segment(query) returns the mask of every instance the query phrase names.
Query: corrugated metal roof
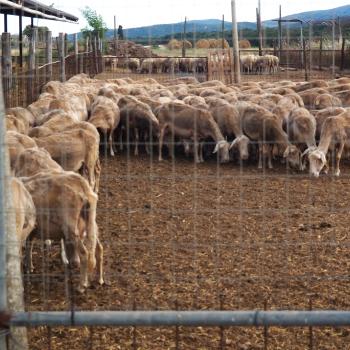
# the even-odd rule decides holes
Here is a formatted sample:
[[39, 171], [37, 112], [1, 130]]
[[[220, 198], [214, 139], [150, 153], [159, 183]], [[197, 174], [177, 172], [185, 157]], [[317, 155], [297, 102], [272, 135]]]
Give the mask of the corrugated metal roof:
[[[32, 0], [5, 0], [0, 2], [0, 13], [5, 14], [15, 15], [19, 15], [22, 13], [23, 16], [55, 20], [65, 20], [74, 22], [78, 22], [79, 18], [73, 15], [44, 4], [40, 2]], [[37, 12], [35, 13], [31, 12], [30, 10]], [[54, 18], [49, 18], [51, 16]], [[18, 7], [21, 6], [21, 8]]]

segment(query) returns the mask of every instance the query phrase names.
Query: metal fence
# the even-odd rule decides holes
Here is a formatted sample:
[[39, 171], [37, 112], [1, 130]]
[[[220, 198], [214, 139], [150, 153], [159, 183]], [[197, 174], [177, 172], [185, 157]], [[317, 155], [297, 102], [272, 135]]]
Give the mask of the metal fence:
[[[296, 173], [280, 164], [273, 170], [257, 170], [255, 163], [232, 162], [221, 166], [211, 154], [204, 164], [196, 164], [179, 151], [175, 160], [157, 161], [156, 144], [149, 155], [141, 141], [140, 155], [134, 156], [135, 141], [126, 140], [115, 157], [108, 156], [106, 150], [101, 148], [100, 156], [102, 171], [97, 217], [101, 241], [105, 250], [105, 286], [93, 285], [82, 295], [77, 292], [79, 270], [62, 265], [60, 242], [45, 243], [43, 239], [36, 239], [33, 252], [35, 271], [15, 269], [13, 277], [3, 268], [0, 274], [0, 309], [13, 313], [0, 313], [0, 347], [5, 349], [5, 338], [15, 349], [25, 348], [16, 332], [18, 327], [27, 327], [30, 349], [212, 349], [287, 349], [346, 348], [350, 338], [350, 316], [348, 294], [349, 276], [347, 271], [350, 242], [348, 238], [349, 210], [348, 200], [350, 172], [346, 169], [340, 179], [331, 176], [312, 179], [305, 173]], [[182, 76], [195, 76], [200, 82], [207, 79], [206, 74], [139, 74], [126, 69], [114, 71], [106, 66], [105, 59], [95, 52], [65, 56], [66, 79], [81, 71], [101, 79], [130, 77], [136, 80], [150, 77], [162, 81]], [[0, 102], [0, 197], [3, 204], [0, 208], [0, 263], [5, 267], [9, 239], [16, 235], [6, 227], [14, 210], [3, 199], [10, 193], [8, 183], [10, 176], [5, 152], [4, 104]], [[26, 106], [36, 98], [47, 81], [60, 78], [60, 61], [52, 63], [52, 77], [46, 74], [48, 66], [43, 65], [36, 70], [31, 98], [27, 96], [28, 80], [26, 74], [16, 74], [9, 104]], [[17, 281], [23, 280], [25, 309], [9, 307], [6, 301], [6, 285], [10, 276]], [[273, 77], [260, 75], [258, 79], [275, 80], [289, 77], [280, 73]], [[257, 76], [246, 76], [247, 80], [256, 80]], [[302, 73], [293, 77], [302, 81]], [[19, 262], [18, 254], [9, 254]], [[294, 65], [294, 57], [287, 58]]]

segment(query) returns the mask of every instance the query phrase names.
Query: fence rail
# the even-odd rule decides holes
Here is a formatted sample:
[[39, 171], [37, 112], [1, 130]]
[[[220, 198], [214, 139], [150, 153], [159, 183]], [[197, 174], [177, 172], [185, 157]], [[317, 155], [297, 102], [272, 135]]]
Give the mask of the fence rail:
[[66, 326], [115, 326], [119, 327], [134, 326], [146, 327], [167, 326], [204, 327], [215, 327], [219, 326], [228, 327], [232, 326], [239, 327], [270, 327], [274, 326], [279, 327], [304, 327], [308, 326], [323, 327], [330, 326], [335, 327], [346, 326], [350, 326], [350, 311], [295, 311], [289, 310], [287, 311], [102, 311], [58, 312], [39, 312], [17, 313], [13, 315], [10, 324], [17, 327], [32, 327], [49, 326], [53, 327]]

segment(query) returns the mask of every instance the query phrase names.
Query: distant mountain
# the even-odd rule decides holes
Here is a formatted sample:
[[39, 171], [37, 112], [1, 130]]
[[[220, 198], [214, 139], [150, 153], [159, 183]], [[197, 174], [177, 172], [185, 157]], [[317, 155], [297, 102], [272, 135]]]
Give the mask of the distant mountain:
[[[343, 6], [327, 10], [322, 10], [303, 12], [282, 17], [282, 19], [288, 20], [293, 19], [298, 19], [304, 22], [313, 21], [323, 21], [335, 19], [344, 19], [348, 20], [350, 17], [350, 5]], [[265, 25], [271, 27], [276, 27], [278, 24], [274, 21], [270, 20], [264, 22]]]
[[[124, 29], [124, 36], [129, 39], [148, 37], [156, 38], [179, 33], [182, 33], [184, 29], [184, 22], [179, 22], [177, 23], [167, 24], [163, 24], [133, 28]], [[203, 33], [216, 32], [220, 32], [222, 29], [222, 21], [217, 19], [207, 19], [205, 20], [192, 20], [187, 22], [187, 32], [199, 32]], [[255, 30], [256, 28], [256, 23], [246, 22], [239, 23], [239, 28], [247, 28]], [[224, 22], [224, 26], [225, 30], [231, 30], [232, 27], [231, 22]], [[107, 37], [111, 38], [114, 34], [114, 30], [108, 30]]]
[[[177, 34], [177, 38], [183, 32], [184, 26], [184, 22], [177, 22], [179, 23], [163, 24], [159, 24], [155, 25], [124, 29], [124, 35], [126, 39], [134, 40], [135, 39], [142, 39], [144, 42], [148, 38], [157, 39], [166, 37], [170, 37]], [[327, 10], [323, 10], [304, 12], [281, 17], [284, 19], [299, 19], [305, 22], [312, 20], [315, 21], [322, 21], [340, 18], [345, 22], [350, 23], [350, 5], [343, 6]], [[222, 29], [222, 21], [218, 19], [206, 19], [204, 20], [192, 20], [187, 22], [187, 33], [193, 32], [206, 34], [207, 33], [220, 33]], [[256, 22], [239, 22], [238, 25], [239, 29], [248, 29], [254, 31], [256, 30]], [[263, 22], [264, 28], [275, 28], [279, 24], [271, 19]], [[231, 31], [232, 27], [231, 22], [226, 21], [224, 24], [225, 31]], [[109, 29], [106, 34], [107, 38], [113, 38], [114, 34], [114, 29]], [[72, 36], [70, 35], [68, 40], [72, 40]], [[78, 37], [81, 38], [81, 32]], [[289, 26], [293, 27], [293, 23]]]

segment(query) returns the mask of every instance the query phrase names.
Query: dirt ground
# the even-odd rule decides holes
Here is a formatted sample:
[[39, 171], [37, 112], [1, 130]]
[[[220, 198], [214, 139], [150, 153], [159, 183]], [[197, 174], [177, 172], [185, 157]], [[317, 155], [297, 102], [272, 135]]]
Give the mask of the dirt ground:
[[[196, 166], [191, 159], [179, 158], [175, 161], [167, 160], [161, 163], [145, 155], [137, 157], [120, 153], [114, 158], [102, 158], [102, 177], [98, 211], [98, 223], [105, 252], [105, 273], [109, 285], [91, 287], [84, 295], [70, 294], [69, 275], [61, 263], [59, 250], [56, 246], [47, 251], [38, 243], [34, 253], [36, 271], [26, 279], [26, 305], [28, 310], [71, 310], [73, 303], [75, 310], [155, 310], [177, 309], [181, 310], [218, 309], [235, 310], [268, 309], [308, 309], [311, 303], [313, 309], [350, 309], [349, 288], [350, 243], [349, 230], [350, 164], [343, 164], [341, 178], [323, 175], [318, 179], [311, 178], [306, 174], [294, 173], [279, 164], [274, 170], [259, 171], [254, 164], [239, 165], [231, 163], [219, 166], [215, 159]], [[41, 328], [29, 330], [31, 349], [107, 349], [263, 349], [266, 342], [268, 349], [309, 349], [310, 330], [306, 328], [269, 328], [266, 337], [262, 328], [227, 328], [223, 331], [218, 328], [131, 328]], [[350, 349], [350, 328], [323, 329], [313, 328], [313, 345], [315, 349]]]

